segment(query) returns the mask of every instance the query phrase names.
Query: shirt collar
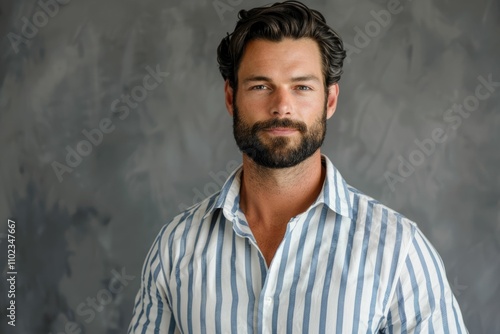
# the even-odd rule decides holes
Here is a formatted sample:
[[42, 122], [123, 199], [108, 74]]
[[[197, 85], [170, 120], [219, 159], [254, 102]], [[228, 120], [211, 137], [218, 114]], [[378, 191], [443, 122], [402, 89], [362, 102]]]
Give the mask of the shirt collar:
[[[325, 204], [331, 210], [343, 216], [353, 219], [353, 209], [350, 197], [350, 191], [347, 184], [340, 173], [335, 167], [328, 157], [322, 155], [322, 163], [326, 168], [326, 175], [322, 190], [316, 200], [309, 209], [320, 204]], [[226, 218], [230, 220], [234, 217], [239, 206], [239, 201], [240, 181], [242, 169], [242, 164], [231, 174], [225, 182], [212, 205], [208, 208], [203, 218], [204, 219], [217, 209], [222, 209]]]

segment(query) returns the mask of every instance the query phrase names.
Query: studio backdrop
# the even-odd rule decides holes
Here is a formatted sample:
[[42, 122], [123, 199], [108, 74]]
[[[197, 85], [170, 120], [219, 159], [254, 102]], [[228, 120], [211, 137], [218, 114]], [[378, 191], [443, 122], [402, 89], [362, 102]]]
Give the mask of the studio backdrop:
[[[221, 39], [234, 29], [239, 10], [272, 3], [268, 1], [230, 0], [107, 0], [3, 0], [0, 5], [0, 266], [3, 274], [0, 283], [0, 333], [34, 334], [87, 333], [98, 334], [125, 333], [129, 323], [145, 256], [160, 228], [180, 212], [218, 190], [226, 178], [242, 161], [232, 136], [232, 120], [224, 106], [223, 81], [217, 67], [216, 49]], [[415, 221], [441, 255], [470, 333], [500, 334], [500, 80], [500, 5], [499, 1], [389, 0], [311, 0], [304, 3], [324, 14], [329, 24], [342, 36], [348, 53], [341, 82], [338, 110], [329, 121], [323, 150], [350, 184]], [[8, 252], [8, 245], [15, 245], [15, 256]]]

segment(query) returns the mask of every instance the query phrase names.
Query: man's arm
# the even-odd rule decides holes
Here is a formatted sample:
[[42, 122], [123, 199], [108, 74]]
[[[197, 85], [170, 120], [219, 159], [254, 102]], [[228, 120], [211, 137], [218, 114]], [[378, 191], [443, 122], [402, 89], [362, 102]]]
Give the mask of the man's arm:
[[177, 333], [176, 325], [165, 290], [165, 279], [161, 259], [161, 239], [162, 231], [158, 236], [150, 249], [143, 266], [141, 278], [141, 287], [136, 296], [132, 319], [128, 331], [129, 334]]
[[449, 285], [445, 272], [444, 266], [440, 257], [437, 252], [417, 227], [405, 262], [402, 268], [393, 298], [390, 305], [384, 333], [419, 333], [462, 334], [468, 333], [463, 321], [462, 315], [458, 304]]

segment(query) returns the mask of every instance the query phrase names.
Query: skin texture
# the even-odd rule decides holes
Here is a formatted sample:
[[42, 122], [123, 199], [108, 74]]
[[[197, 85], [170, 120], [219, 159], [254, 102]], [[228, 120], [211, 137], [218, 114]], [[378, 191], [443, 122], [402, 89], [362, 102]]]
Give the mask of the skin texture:
[[[225, 101], [228, 112], [233, 117], [236, 106], [239, 121], [249, 127], [257, 123], [272, 124], [275, 118], [282, 127], [260, 130], [256, 134], [261, 143], [282, 158], [286, 158], [287, 153], [298, 147], [306, 134], [298, 129], [286, 128], [286, 124], [300, 124], [305, 125], [309, 134], [320, 131], [318, 125], [324, 118], [329, 119], [335, 112], [339, 91], [338, 83], [327, 87], [328, 95], [325, 101], [325, 81], [323, 76], [320, 50], [316, 42], [309, 38], [292, 39], [286, 38], [279, 42], [263, 40], [252, 40], [247, 45], [238, 72], [238, 82], [236, 98], [227, 80], [225, 84]], [[305, 211], [314, 201], [320, 193], [325, 176], [325, 171], [322, 167], [319, 147], [312, 155], [294, 166], [285, 168], [272, 168], [260, 165], [247, 155], [243, 153], [243, 170], [240, 194], [240, 206], [243, 211], [259, 247], [269, 266], [283, 238], [287, 225], [291, 218]], [[283, 118], [290, 120], [282, 122]]]

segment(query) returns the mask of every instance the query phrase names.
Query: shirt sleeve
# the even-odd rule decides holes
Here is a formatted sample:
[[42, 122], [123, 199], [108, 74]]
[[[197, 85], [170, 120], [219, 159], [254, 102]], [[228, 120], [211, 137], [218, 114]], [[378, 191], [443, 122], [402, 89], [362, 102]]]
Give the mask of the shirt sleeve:
[[444, 265], [438, 253], [417, 227], [415, 233], [396, 285], [395, 293], [390, 305], [385, 330], [381, 333], [418, 333], [463, 334], [468, 333], [464, 323], [459, 306], [447, 280]]
[[149, 251], [143, 266], [141, 278], [141, 287], [137, 294], [133, 311], [132, 318], [128, 331], [129, 334], [177, 333], [179, 333], [171, 310], [171, 306], [167, 297], [165, 286], [165, 278], [161, 258], [161, 236], [161, 231]]

